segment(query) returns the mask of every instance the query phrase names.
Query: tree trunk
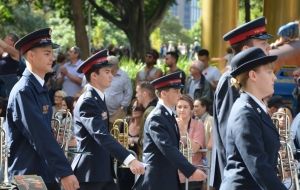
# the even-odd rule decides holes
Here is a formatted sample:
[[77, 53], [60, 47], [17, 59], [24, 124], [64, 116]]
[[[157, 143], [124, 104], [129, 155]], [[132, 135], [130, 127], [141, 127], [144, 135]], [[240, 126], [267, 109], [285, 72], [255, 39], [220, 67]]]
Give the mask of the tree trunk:
[[85, 59], [89, 57], [89, 42], [86, 29], [85, 27], [86, 25], [84, 18], [83, 10], [83, 6], [84, 0], [71, 0], [71, 7], [73, 20], [75, 28], [75, 35], [76, 45], [80, 48], [81, 52], [81, 59], [85, 60]]
[[[131, 57], [137, 61], [142, 60], [143, 62], [144, 58], [145, 52], [151, 48], [150, 39], [150, 35], [159, 24], [163, 18], [166, 12], [174, 0], [160, 0], [159, 2], [151, 1], [146, 1], [151, 4], [147, 6], [148, 8], [152, 6], [153, 10], [150, 16], [145, 16], [145, 8], [144, 0], [105, 0], [110, 2], [114, 7], [120, 17], [120, 18], [115, 17], [113, 13], [111, 13], [104, 7], [98, 5], [95, 0], [88, 0], [91, 4], [96, 10], [98, 14], [99, 14], [122, 30], [124, 31], [127, 36], [130, 43], [131, 49]], [[157, 4], [153, 7], [151, 3], [155, 2]]]
[[150, 40], [150, 35], [149, 30], [146, 29], [145, 21], [144, 16], [144, 8], [143, 1], [140, 1], [139, 7], [138, 5], [136, 9], [137, 12], [132, 14], [131, 16], [132, 20], [130, 21], [128, 26], [125, 30], [125, 32], [127, 36], [130, 43], [131, 53], [131, 57], [136, 61], [142, 61], [144, 60], [144, 56], [147, 50], [151, 49]]
[[126, 33], [126, 34], [130, 43], [131, 57], [136, 61], [144, 61], [144, 56], [146, 52], [146, 51], [150, 50], [151, 47], [150, 42], [150, 34], [141, 32], [141, 30], [135, 30], [137, 31]]
[[251, 12], [250, 0], [245, 0], [245, 22], [248, 22], [252, 19], [250, 18], [251, 16], [250, 10]]

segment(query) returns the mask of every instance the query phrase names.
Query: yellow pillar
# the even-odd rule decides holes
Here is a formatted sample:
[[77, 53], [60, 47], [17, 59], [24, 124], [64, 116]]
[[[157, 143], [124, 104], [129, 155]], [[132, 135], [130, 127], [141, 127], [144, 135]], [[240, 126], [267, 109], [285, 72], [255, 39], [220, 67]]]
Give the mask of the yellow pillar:
[[267, 31], [274, 36], [273, 40], [276, 40], [277, 36], [277, 31], [280, 26], [287, 23], [291, 21], [299, 20], [300, 18], [300, 4], [299, 0], [264, 0], [264, 15], [267, 19]]
[[[202, 27], [202, 47], [209, 50], [210, 54], [210, 57], [223, 57], [226, 53], [226, 48], [230, 45], [223, 41], [223, 35], [237, 26], [238, 20], [238, 0], [202, 0], [202, 15], [201, 19]], [[224, 69], [224, 65], [219, 65], [219, 69]]]

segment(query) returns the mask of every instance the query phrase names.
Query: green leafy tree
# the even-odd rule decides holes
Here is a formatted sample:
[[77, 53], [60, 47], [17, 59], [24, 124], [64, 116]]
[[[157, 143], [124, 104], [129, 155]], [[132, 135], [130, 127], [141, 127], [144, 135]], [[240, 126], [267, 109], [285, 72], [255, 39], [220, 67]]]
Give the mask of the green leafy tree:
[[93, 27], [92, 34], [92, 43], [95, 48], [107, 47], [110, 44], [126, 46], [128, 46], [128, 40], [124, 32], [115, 26], [106, 21], [103, 18], [99, 17], [98, 18], [96, 21], [96, 26]]
[[189, 35], [189, 34], [188, 30], [184, 29], [182, 25], [180, 23], [179, 19], [172, 15], [168, 13], [164, 18], [162, 22], [159, 27], [160, 27], [160, 31], [161, 37], [162, 42], [166, 43], [170, 41], [177, 42], [180, 40], [181, 42], [190, 43], [192, 42], [192, 38]]
[[63, 53], [64, 52], [69, 48], [73, 46], [74, 46], [75, 42], [74, 33], [74, 28], [72, 24], [70, 23], [69, 19], [65, 18], [61, 18], [58, 14], [59, 13], [54, 13], [53, 16], [48, 19], [47, 22], [52, 29], [52, 37], [56, 43], [60, 44], [61, 45], [60, 49]]
[[126, 35], [129, 41], [131, 47], [132, 57], [135, 59], [143, 59], [146, 50], [150, 48], [150, 35], [154, 30], [158, 26], [162, 20], [166, 12], [172, 3], [174, 3], [174, 0], [159, 0], [161, 1], [153, 0], [111, 0], [101, 1], [89, 0], [89, 1], [94, 9], [96, 14], [100, 15], [114, 25], [122, 30]]
[[1, 2], [0, 5], [0, 24], [4, 27], [0, 27], [0, 32], [2, 35], [2, 37], [8, 33], [13, 32], [20, 36], [22, 36], [37, 29], [48, 26], [43, 16], [44, 13], [43, 10], [37, 10], [31, 9], [31, 8], [28, 4], [20, 3], [19, 5], [17, 1], [10, 1], [8, 2]]

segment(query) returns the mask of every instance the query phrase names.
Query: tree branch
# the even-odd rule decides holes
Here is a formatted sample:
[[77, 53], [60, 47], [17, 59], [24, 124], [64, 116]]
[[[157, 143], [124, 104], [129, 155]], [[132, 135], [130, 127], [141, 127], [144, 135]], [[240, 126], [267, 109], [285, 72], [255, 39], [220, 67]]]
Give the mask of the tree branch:
[[127, 26], [126, 25], [124, 22], [118, 20], [104, 9], [98, 5], [97, 4], [94, 0], [89, 0], [89, 1], [94, 8], [96, 9], [97, 13], [98, 13], [103, 17], [118, 27], [118, 28], [123, 29]]
[[160, 2], [155, 10], [156, 10], [153, 14], [149, 19], [145, 21], [146, 29], [147, 27], [150, 32], [150, 33], [159, 25], [163, 18], [165, 14], [165, 13], [173, 2], [175, 2], [172, 0], [165, 0]]

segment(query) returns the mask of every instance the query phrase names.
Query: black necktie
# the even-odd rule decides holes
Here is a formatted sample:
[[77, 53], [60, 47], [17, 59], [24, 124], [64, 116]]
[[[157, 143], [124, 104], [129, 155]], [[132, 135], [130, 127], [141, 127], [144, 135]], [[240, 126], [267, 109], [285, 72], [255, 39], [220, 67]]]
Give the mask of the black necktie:
[[172, 115], [174, 121], [175, 129], [178, 135], [179, 135], [179, 130], [178, 126], [175, 115], [173, 112]]

